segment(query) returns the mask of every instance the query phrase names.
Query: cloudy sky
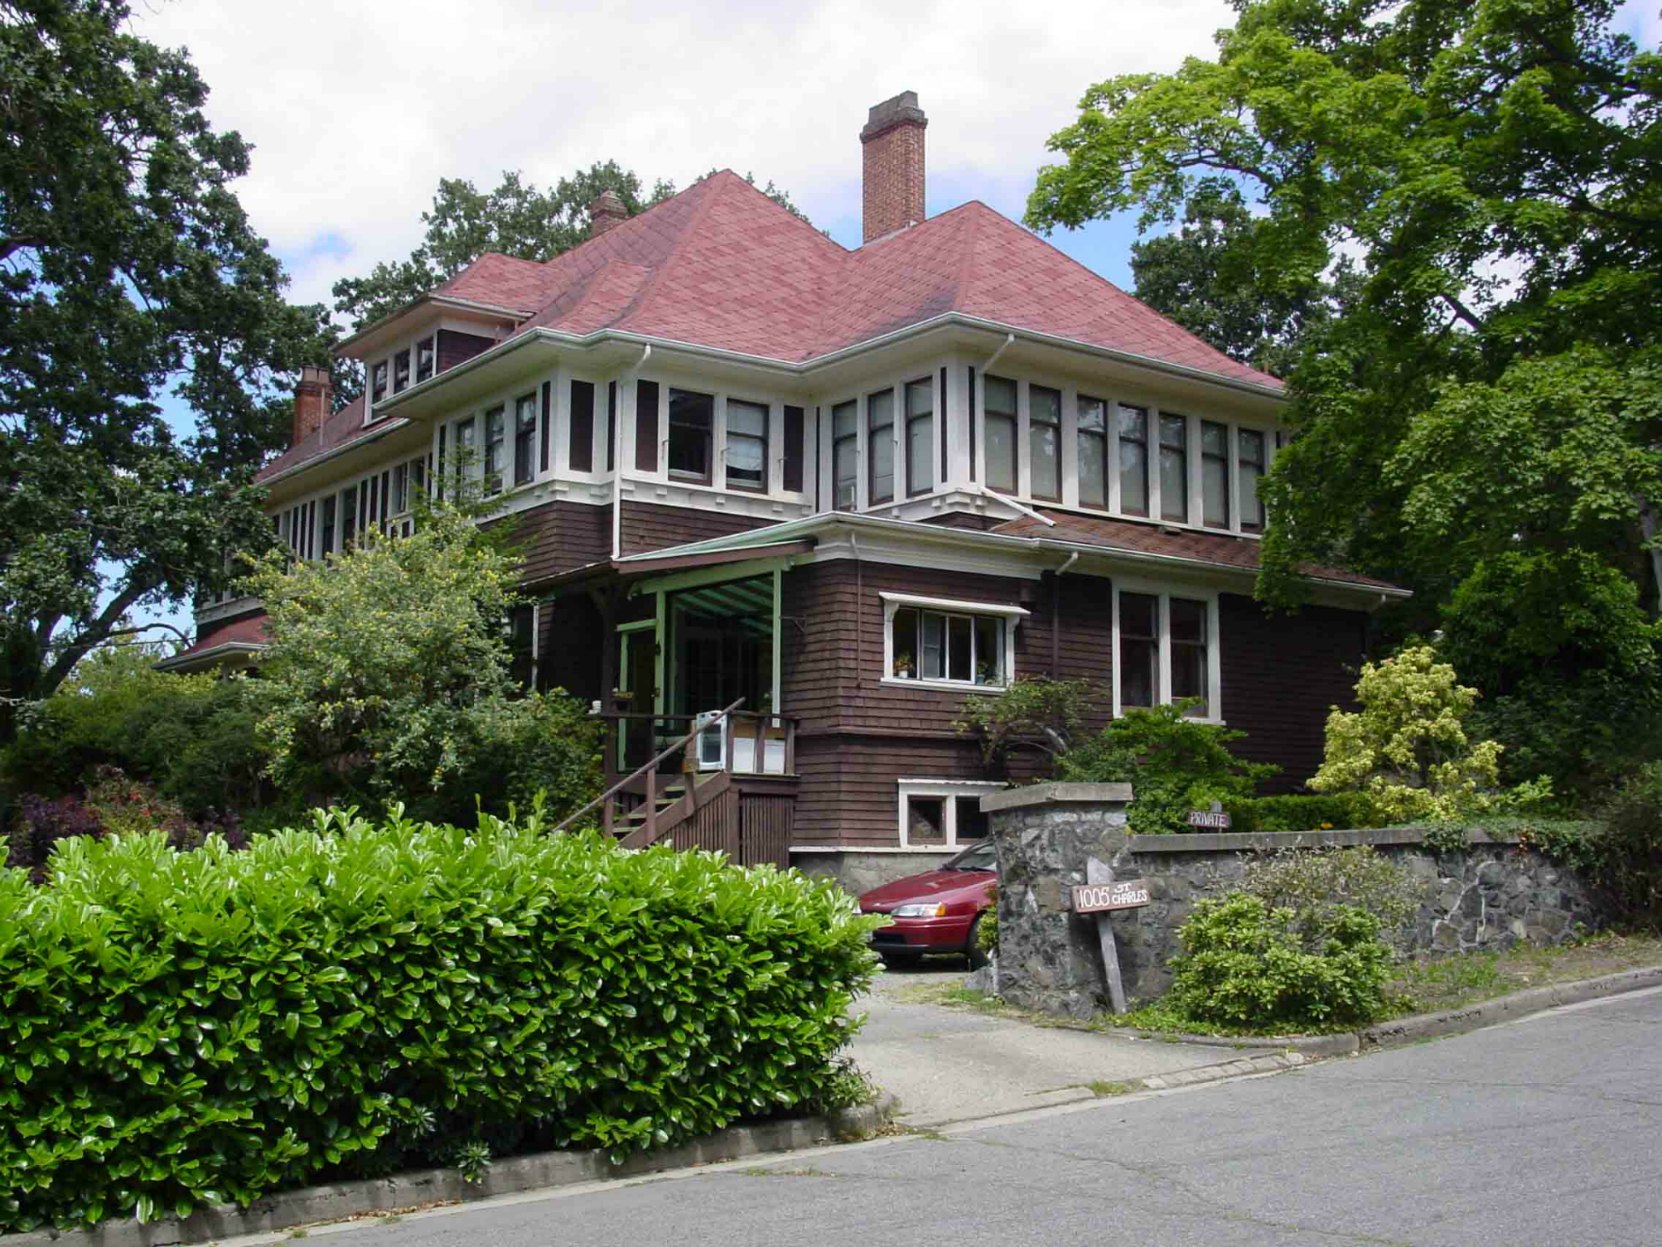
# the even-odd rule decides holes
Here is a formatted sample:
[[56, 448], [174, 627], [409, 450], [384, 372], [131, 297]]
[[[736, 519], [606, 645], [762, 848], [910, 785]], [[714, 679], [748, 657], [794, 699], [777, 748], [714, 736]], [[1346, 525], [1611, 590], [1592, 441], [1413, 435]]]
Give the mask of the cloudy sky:
[[[928, 115], [929, 212], [935, 213], [975, 197], [1018, 216], [1051, 133], [1070, 121], [1085, 87], [1114, 73], [1172, 68], [1187, 54], [1205, 54], [1231, 13], [1223, 0], [1116, 0], [1042, 5], [980, 0], [800, 0], [796, 3], [711, 0], [698, 4], [607, 4], [502, 0], [344, 4], [312, 0], [148, 0], [137, 8], [137, 32], [159, 43], [188, 48], [212, 90], [208, 111], [217, 127], [238, 129], [255, 147], [252, 173], [239, 188], [242, 201], [292, 273], [297, 299], [324, 299], [334, 278], [410, 253], [438, 178], [459, 175], [489, 186], [508, 168], [542, 184], [602, 158], [683, 185], [713, 167], [730, 167], [784, 187], [813, 220], [847, 246], [859, 243], [859, 129], [870, 105], [904, 89], [916, 90]], [[1125, 282], [1129, 226], [1115, 223], [1057, 239], [1067, 249], [1111, 278]]]

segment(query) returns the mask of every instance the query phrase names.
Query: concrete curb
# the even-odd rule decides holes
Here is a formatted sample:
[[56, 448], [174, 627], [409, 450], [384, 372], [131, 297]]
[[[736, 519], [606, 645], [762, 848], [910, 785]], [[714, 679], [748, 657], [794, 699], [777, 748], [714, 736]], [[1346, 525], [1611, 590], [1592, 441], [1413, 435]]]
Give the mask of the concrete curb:
[[1545, 986], [1482, 1001], [1461, 1008], [1385, 1021], [1355, 1032], [1273, 1037], [1236, 1037], [1136, 1030], [1123, 1032], [1147, 1040], [1278, 1051], [1313, 1058], [1355, 1055], [1366, 1050], [1417, 1042], [1424, 1039], [1467, 1032], [1555, 1008], [1662, 985], [1662, 965], [1625, 971], [1601, 977]]
[[246, 1210], [232, 1203], [207, 1208], [186, 1217], [142, 1224], [131, 1218], [107, 1221], [87, 1230], [44, 1229], [0, 1236], [0, 1247], [169, 1247], [286, 1230], [303, 1225], [390, 1213], [436, 1204], [467, 1202], [536, 1189], [623, 1178], [870, 1137], [893, 1118], [898, 1101], [886, 1092], [876, 1102], [824, 1116], [733, 1127], [679, 1146], [634, 1156], [620, 1165], [611, 1164], [602, 1150], [550, 1152], [493, 1161], [480, 1182], [468, 1183], [457, 1169], [442, 1168], [276, 1193], [255, 1201]]
[[1130, 1085], [1148, 1090], [1165, 1090], [1234, 1078], [1247, 1075], [1275, 1073], [1301, 1066], [1309, 1062], [1303, 1052], [1285, 1051], [1240, 1058], [1233, 1061], [1160, 1075], [1155, 1075], [1132, 1081]]

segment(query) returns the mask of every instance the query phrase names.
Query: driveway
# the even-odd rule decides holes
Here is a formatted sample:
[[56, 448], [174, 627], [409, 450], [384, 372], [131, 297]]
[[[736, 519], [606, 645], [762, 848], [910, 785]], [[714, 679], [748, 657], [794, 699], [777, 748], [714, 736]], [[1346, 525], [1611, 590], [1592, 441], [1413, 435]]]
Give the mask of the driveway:
[[912, 1126], [931, 1126], [1088, 1099], [1114, 1090], [1112, 1084], [1235, 1060], [1242, 1052], [1229, 1047], [1146, 1041], [1062, 1028], [1051, 1028], [927, 1001], [945, 989], [962, 985], [965, 971], [928, 969], [882, 970], [872, 996], [860, 1002], [869, 1018], [851, 1048], [854, 1058], [875, 1082], [900, 1099], [900, 1120]]

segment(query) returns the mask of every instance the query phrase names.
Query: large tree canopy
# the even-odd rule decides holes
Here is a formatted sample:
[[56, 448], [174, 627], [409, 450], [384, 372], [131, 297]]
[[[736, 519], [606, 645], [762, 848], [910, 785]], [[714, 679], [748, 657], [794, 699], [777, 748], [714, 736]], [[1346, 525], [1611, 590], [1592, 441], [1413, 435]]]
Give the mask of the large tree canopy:
[[[527, 183], [518, 171], [505, 172], [499, 186], [482, 192], [471, 181], [458, 178], [441, 179], [431, 208], [420, 217], [427, 228], [423, 241], [406, 260], [377, 263], [367, 276], [343, 278], [334, 285], [335, 309], [358, 329], [381, 318], [449, 279], [487, 251], [543, 262], [583, 242], [588, 232], [588, 208], [605, 190], [615, 192], [631, 216], [675, 194], [675, 184], [659, 179], [648, 192], [637, 174], [608, 159], [564, 178], [545, 190]], [[762, 192], [797, 216], [804, 216], [770, 180]]]
[[[1176, 220], [1229, 186], [1252, 207], [1230, 219], [1217, 267], [1225, 282], [1251, 280], [1268, 304], [1321, 287], [1347, 259], [1355, 266], [1341, 315], [1300, 327], [1298, 358], [1289, 370], [1295, 438], [1266, 487], [1276, 518], [1266, 539], [1262, 594], [1284, 601], [1297, 591], [1290, 572], [1301, 559], [1335, 560], [1411, 585], [1418, 595], [1394, 623], [1399, 630], [1443, 628], [1455, 650], [1487, 654], [1486, 713], [1534, 723], [1581, 697], [1608, 720], [1653, 712], [1656, 702], [1655, 647], [1648, 620], [1662, 591], [1655, 510], [1662, 501], [1662, 133], [1662, 58], [1617, 32], [1611, 0], [1240, 0], [1238, 25], [1219, 34], [1216, 60], [1189, 59], [1174, 73], [1121, 76], [1090, 88], [1077, 122], [1051, 139], [1065, 162], [1041, 171], [1028, 220], [1043, 229], [1139, 207], [1146, 227]], [[1551, 581], [1559, 592], [1530, 598], [1554, 620], [1520, 619], [1502, 595]], [[1598, 767], [1571, 742], [1548, 770], [1579, 779]], [[1574, 639], [1542, 655], [1544, 635]], [[1635, 627], [1645, 643], [1639, 663], [1629, 643]]]
[[[249, 224], [230, 186], [248, 167], [248, 148], [237, 135], [213, 132], [201, 112], [208, 91], [183, 52], [165, 51], [127, 33], [128, 7], [117, 0], [0, 0], [0, 484], [0, 740], [11, 734], [11, 706], [50, 694], [80, 656], [112, 635], [132, 608], [176, 598], [223, 578], [222, 551], [260, 543], [270, 529], [246, 480], [254, 464], [286, 436], [292, 369], [327, 358], [322, 309], [286, 306], [281, 268]], [[171, 388], [195, 416], [194, 432], [176, 436], [157, 402]]]

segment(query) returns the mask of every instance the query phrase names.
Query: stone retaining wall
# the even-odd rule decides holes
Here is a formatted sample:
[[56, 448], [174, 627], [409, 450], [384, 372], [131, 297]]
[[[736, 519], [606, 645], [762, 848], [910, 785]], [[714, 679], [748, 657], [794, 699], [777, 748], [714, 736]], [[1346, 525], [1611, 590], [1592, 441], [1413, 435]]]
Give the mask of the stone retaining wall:
[[1422, 887], [1419, 910], [1392, 941], [1405, 952], [1431, 953], [1505, 949], [1519, 943], [1552, 945], [1599, 925], [1599, 912], [1587, 887], [1573, 875], [1515, 842], [1469, 833], [1465, 853], [1441, 853], [1423, 843], [1420, 831], [1411, 828], [1293, 833], [1138, 836], [1127, 834], [1125, 808], [1131, 797], [1129, 785], [1047, 784], [995, 794], [984, 799], [1000, 864], [998, 991], [1010, 1003], [1082, 1017], [1102, 1009], [1102, 973], [1095, 918], [1075, 916], [1066, 909], [1070, 886], [1085, 881], [1085, 862], [1093, 856], [1111, 865], [1116, 879], [1146, 879], [1152, 903], [1111, 917], [1127, 993], [1131, 1001], [1147, 1001], [1161, 994], [1170, 984], [1169, 962], [1180, 950], [1176, 932], [1199, 899], [1222, 895], [1237, 886], [1250, 859], [1265, 852], [1367, 844], [1399, 862]]

